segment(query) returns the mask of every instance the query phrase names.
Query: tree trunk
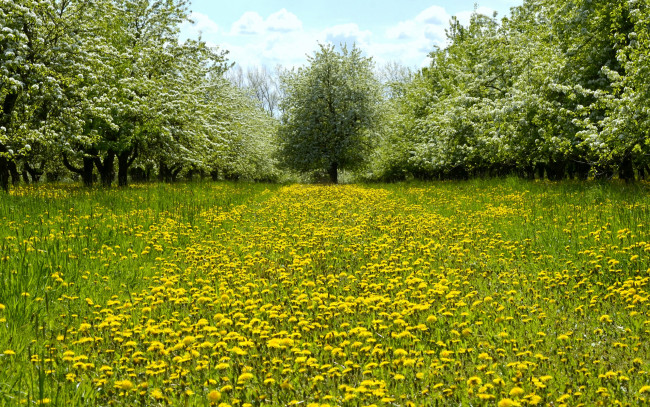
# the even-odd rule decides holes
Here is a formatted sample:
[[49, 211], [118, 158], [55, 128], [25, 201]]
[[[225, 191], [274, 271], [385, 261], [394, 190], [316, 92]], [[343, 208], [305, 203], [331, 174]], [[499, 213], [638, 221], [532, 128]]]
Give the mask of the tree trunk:
[[166, 163], [162, 160], [160, 160], [159, 165], [159, 170], [158, 177], [160, 182], [169, 182], [167, 183], [175, 182], [178, 175], [181, 171], [183, 167], [180, 165], [175, 165], [169, 168]]
[[159, 162], [158, 177], [159, 182], [170, 182], [171, 178], [170, 170], [169, 169], [166, 163], [161, 159]]
[[332, 162], [329, 167], [328, 169], [328, 173], [330, 180], [330, 182], [334, 184], [338, 184], [338, 163], [336, 162]]
[[624, 180], [627, 183], [631, 183], [635, 181], [635, 176], [633, 164], [630, 154], [625, 154], [619, 166], [619, 178]]
[[537, 163], [535, 167], [535, 171], [536, 169], [538, 179], [543, 180], [545, 176], [545, 165], [542, 163]]
[[565, 173], [566, 165], [565, 161], [552, 161], [547, 164], [546, 172], [549, 180], [554, 181], [562, 181], [565, 177]]
[[[6, 129], [10, 129], [11, 125], [11, 116], [16, 104], [18, 97], [18, 93], [10, 93], [5, 96], [2, 105], [2, 111], [0, 115], [0, 127], [4, 127]], [[0, 188], [5, 191], [8, 191], [9, 187], [10, 168], [9, 167], [11, 160], [7, 155], [9, 150], [7, 146], [0, 144]]]
[[138, 156], [138, 152], [137, 147], [132, 150], [131, 149], [121, 152], [118, 156], [118, 185], [122, 187], [128, 185], [128, 170]]
[[20, 182], [20, 175], [17, 168], [15, 161], [11, 160], [8, 161], [8, 166], [9, 172], [11, 176], [13, 186], [17, 186]]
[[106, 157], [104, 159], [103, 164], [100, 157], [96, 156], [94, 159], [95, 164], [100, 174], [100, 178], [103, 186], [106, 187], [111, 187], [114, 177], [114, 170], [115, 152], [112, 150], [108, 150]]
[[[23, 166], [25, 172], [29, 174], [30, 177], [32, 182], [38, 182], [43, 174], [43, 170], [34, 168], [27, 162], [25, 162]], [[45, 163], [41, 163], [41, 168], [43, 168]], [[26, 183], [28, 182], [26, 178]]]
[[179, 174], [183, 168], [181, 165], [178, 165], [174, 167], [173, 168], [171, 171], [171, 182], [176, 182]]
[[[6, 192], [8, 192], [9, 186], [9, 175], [8, 160], [2, 153], [4, 152], [3, 149], [0, 149], [0, 188]], [[5, 147], [0, 145], [0, 148]]]
[[575, 171], [578, 179], [583, 181], [588, 179], [590, 169], [590, 165], [588, 163], [580, 161], [575, 161], [574, 164]]
[[69, 170], [78, 174], [82, 177], [82, 181], [85, 186], [91, 187], [93, 183], [93, 179], [94, 159], [92, 156], [83, 156], [83, 168], [77, 168], [71, 165], [67, 158], [67, 154], [63, 152], [63, 163], [65, 167]]

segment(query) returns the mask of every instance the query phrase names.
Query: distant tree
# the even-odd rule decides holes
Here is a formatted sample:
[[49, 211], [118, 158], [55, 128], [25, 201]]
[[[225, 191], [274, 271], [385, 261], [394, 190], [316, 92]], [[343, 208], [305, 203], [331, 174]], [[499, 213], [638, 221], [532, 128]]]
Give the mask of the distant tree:
[[360, 50], [354, 45], [351, 50], [344, 46], [338, 52], [332, 45], [321, 45], [319, 50], [308, 61], [308, 66], [286, 72], [281, 79], [281, 91], [285, 93], [280, 108], [283, 112], [279, 133], [279, 147], [282, 162], [289, 168], [303, 172], [316, 171], [326, 171], [332, 183], [338, 183], [338, 170], [359, 168], [367, 161], [375, 144], [374, 132], [379, 114], [378, 106], [381, 99], [381, 88], [373, 73], [373, 63], [371, 58], [363, 57]]
[[415, 71], [409, 67], [401, 64], [395, 61], [390, 61], [378, 68], [377, 75], [380, 82], [383, 86], [385, 96], [389, 99], [400, 97], [404, 95], [406, 86], [412, 81]]
[[256, 101], [260, 107], [270, 115], [274, 116], [278, 114], [278, 110], [280, 98], [278, 75], [279, 68], [271, 72], [266, 66], [256, 67], [249, 67], [245, 70], [239, 65], [237, 65], [227, 72], [227, 78], [236, 86], [244, 90]]

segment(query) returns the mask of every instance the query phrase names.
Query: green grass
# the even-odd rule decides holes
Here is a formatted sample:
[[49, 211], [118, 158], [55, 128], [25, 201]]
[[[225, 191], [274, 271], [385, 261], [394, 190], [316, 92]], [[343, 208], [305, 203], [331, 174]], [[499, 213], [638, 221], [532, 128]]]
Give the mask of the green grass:
[[483, 181], [391, 184], [356, 186], [288, 186], [236, 183], [149, 184], [126, 189], [86, 189], [65, 184], [20, 188], [0, 199], [0, 404], [101, 405], [290, 405], [496, 405], [582, 405], [635, 405], [646, 402], [650, 351], [648, 347], [650, 250], [648, 184], [531, 182], [508, 179]]

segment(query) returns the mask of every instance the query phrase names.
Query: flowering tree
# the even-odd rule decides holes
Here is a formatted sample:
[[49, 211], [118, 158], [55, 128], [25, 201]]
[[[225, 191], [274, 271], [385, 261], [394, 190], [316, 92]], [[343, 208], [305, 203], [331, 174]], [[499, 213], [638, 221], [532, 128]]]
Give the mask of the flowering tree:
[[[276, 123], [266, 115], [240, 91], [222, 79], [229, 66], [225, 52], [209, 47], [201, 40], [179, 41], [180, 24], [188, 20], [188, 2], [184, 0], [103, 0], [90, 2], [82, 0], [3, 0], [0, 12], [0, 188], [7, 190], [11, 181], [17, 183], [22, 173], [24, 179], [36, 180], [46, 169], [65, 168], [79, 175], [85, 185], [92, 185], [97, 174], [104, 186], [110, 186], [117, 176], [119, 185], [127, 185], [129, 168], [133, 165], [155, 167], [163, 180], [175, 179], [180, 171], [208, 171], [213, 167], [224, 167], [223, 163], [266, 162], [253, 171], [244, 170], [244, 165], [235, 165], [229, 172], [237, 175], [264, 178], [258, 171], [271, 171], [270, 159], [258, 160], [257, 155], [269, 158], [268, 141]], [[236, 99], [238, 103], [222, 103]]]
[[331, 182], [338, 183], [338, 169], [353, 169], [359, 167], [366, 162], [375, 143], [374, 133], [378, 116], [378, 104], [381, 92], [372, 70], [372, 59], [361, 56], [361, 51], [355, 47], [350, 50], [344, 47], [339, 52], [332, 46], [320, 44], [320, 49], [309, 60], [309, 65], [286, 73], [282, 78], [284, 97], [281, 106], [283, 114], [279, 131], [279, 146], [281, 159], [287, 167], [304, 172], [319, 170], [327, 173]]
[[537, 176], [557, 180], [567, 177], [610, 177], [617, 173], [620, 178], [628, 180], [648, 174], [648, 129], [647, 98], [648, 8], [645, 2], [620, 2], [581, 0], [526, 0], [503, 19], [475, 14], [466, 28], [453, 19], [448, 32], [449, 46], [431, 52], [432, 64], [413, 78], [393, 104], [393, 120], [389, 121], [392, 130], [383, 151], [384, 177], [458, 178], [515, 173], [527, 177]]

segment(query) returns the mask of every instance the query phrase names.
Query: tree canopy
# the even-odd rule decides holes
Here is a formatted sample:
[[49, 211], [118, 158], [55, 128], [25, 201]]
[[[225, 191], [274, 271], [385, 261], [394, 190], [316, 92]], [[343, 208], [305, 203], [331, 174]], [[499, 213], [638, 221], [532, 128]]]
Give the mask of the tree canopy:
[[411, 179], [456, 179], [514, 174], [530, 178], [620, 178], [630, 181], [650, 177], [650, 7], [646, 0], [525, 0], [504, 18], [475, 13], [466, 27], [452, 17], [445, 46], [431, 49], [429, 66], [412, 70], [393, 62], [378, 68], [356, 47], [321, 45], [302, 68], [282, 71], [279, 78], [266, 68], [233, 69], [226, 50], [210, 47], [200, 39], [179, 40], [180, 25], [190, 20], [187, 0], [0, 0], [0, 188], [6, 190], [13, 183], [72, 177], [88, 185], [126, 185], [129, 179], [173, 181], [198, 175], [221, 179], [276, 180], [288, 171], [322, 175], [337, 183], [339, 170], [355, 171], [358, 177], [388, 180]]
[[44, 172], [53, 178], [67, 170], [80, 176], [86, 185], [92, 185], [98, 175], [103, 185], [110, 186], [115, 179], [116, 165], [118, 183], [126, 186], [129, 171], [134, 167], [135, 178], [148, 178], [153, 171], [163, 180], [174, 180], [182, 170], [189, 175], [195, 172], [210, 173], [217, 177], [267, 179], [274, 175], [271, 142], [276, 124], [242, 91], [222, 78], [230, 65], [225, 51], [209, 47], [200, 39], [179, 41], [180, 24], [189, 20], [188, 2], [183, 0], [103, 0], [92, 2], [77, 0], [17, 0], [2, 2], [0, 9], [0, 149], [0, 187], [6, 190], [11, 182], [38, 180]]
[[511, 15], [503, 18], [474, 14], [468, 27], [453, 19], [448, 30], [448, 45], [431, 52], [432, 62], [405, 84], [403, 93], [392, 100], [394, 115], [375, 175], [383, 179], [422, 178], [428, 179], [517, 174], [527, 177], [567, 178], [610, 177], [616, 173], [625, 180], [648, 176], [648, 82], [648, 5], [646, 1], [525, 0], [522, 5], [511, 9]]
[[287, 167], [304, 172], [318, 170], [326, 172], [333, 183], [338, 182], [338, 170], [359, 168], [369, 157], [375, 142], [374, 132], [377, 121], [380, 89], [374, 76], [372, 59], [363, 56], [360, 49], [355, 46], [350, 49], [343, 45], [339, 52], [333, 45], [321, 45], [319, 50], [309, 58], [307, 66], [286, 73], [282, 78], [284, 98], [280, 107], [283, 113], [281, 125], [279, 129], [279, 150], [284, 163]]

